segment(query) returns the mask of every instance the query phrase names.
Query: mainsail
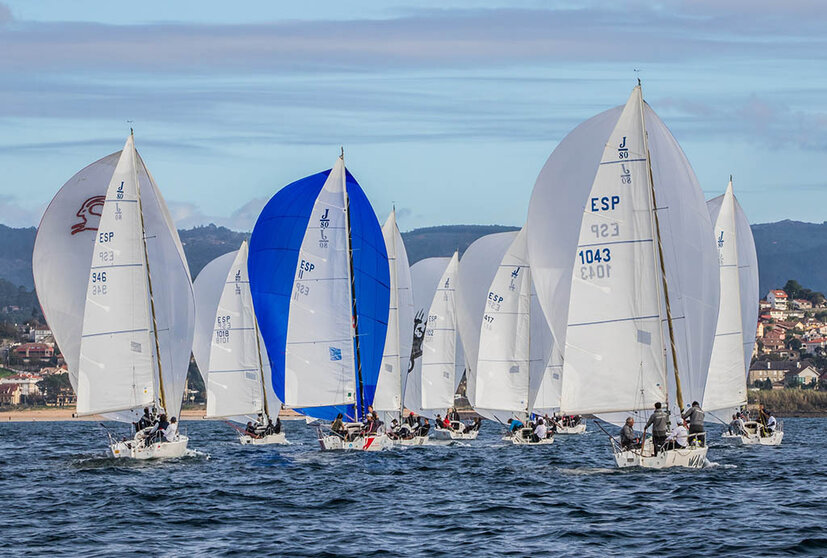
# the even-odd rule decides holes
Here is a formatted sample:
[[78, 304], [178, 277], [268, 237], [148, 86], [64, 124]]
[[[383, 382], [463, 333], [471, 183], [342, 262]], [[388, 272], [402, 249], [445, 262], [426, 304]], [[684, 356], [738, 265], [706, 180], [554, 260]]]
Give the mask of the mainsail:
[[[162, 375], [168, 414], [177, 416], [182, 401], [193, 338], [194, 304], [189, 271], [179, 238], [160, 191], [129, 138], [125, 151], [110, 154], [81, 170], [59, 190], [45, 212], [39, 226], [33, 254], [33, 268], [35, 283], [44, 314], [67, 363], [71, 382], [77, 393], [80, 362], [82, 329], [90, 284], [92, 259], [99, 233], [99, 222], [115, 169], [124, 158], [133, 158], [133, 162], [123, 161], [133, 166], [141, 201], [147, 258], [152, 279], [158, 342]], [[109, 416], [118, 420], [134, 420], [134, 416], [129, 413]]]
[[[529, 254], [535, 286], [557, 342], [563, 347], [564, 368], [561, 407], [564, 413], [603, 412], [650, 408], [655, 401], [664, 401], [667, 390], [674, 395], [674, 367], [677, 362], [683, 394], [688, 401], [701, 400], [712, 346], [719, 297], [717, 261], [711, 239], [712, 227], [700, 187], [680, 147], [654, 112], [643, 101], [637, 87], [625, 106], [602, 113], [577, 127], [555, 149], [537, 180], [530, 204], [527, 225]], [[671, 306], [675, 359], [671, 355], [660, 260], [661, 254]], [[657, 249], [653, 220], [658, 221], [662, 251]]]
[[456, 316], [455, 285], [459, 261], [458, 253], [455, 252], [442, 275], [439, 282], [428, 312], [424, 339], [422, 345], [421, 386], [421, 409], [446, 409], [454, 405], [454, 396], [460, 380], [457, 376], [455, 368], [456, 364], [457, 335]]
[[77, 410], [79, 415], [130, 410], [156, 403], [162, 409], [165, 404], [165, 394], [156, 370], [158, 347], [153, 331], [153, 305], [150, 296], [141, 204], [133, 143], [130, 135], [109, 183], [95, 239], [83, 318], [78, 375]]
[[[708, 206], [715, 225], [715, 240], [719, 255], [721, 296], [716, 333], [702, 407], [708, 411], [728, 409], [746, 404], [746, 375], [752, 355], [758, 311], [758, 271], [752, 235], [745, 217], [732, 191], [731, 179], [724, 195], [709, 201]], [[742, 287], [748, 292], [742, 293]]]
[[396, 222], [396, 214], [394, 209], [383, 226], [383, 235], [388, 255], [390, 284], [390, 303], [386, 341], [373, 406], [376, 411], [402, 412], [403, 406], [405, 387], [413, 337], [414, 320], [411, 274], [406, 249]]
[[358, 419], [373, 402], [386, 335], [389, 301], [389, 273], [385, 246], [376, 216], [356, 180], [346, 171], [343, 159], [339, 159], [333, 169], [292, 183], [273, 196], [258, 219], [251, 238], [248, 264], [252, 294], [261, 333], [270, 357], [274, 387], [277, 395], [284, 403], [310, 416], [331, 419], [340, 411], [349, 419]]

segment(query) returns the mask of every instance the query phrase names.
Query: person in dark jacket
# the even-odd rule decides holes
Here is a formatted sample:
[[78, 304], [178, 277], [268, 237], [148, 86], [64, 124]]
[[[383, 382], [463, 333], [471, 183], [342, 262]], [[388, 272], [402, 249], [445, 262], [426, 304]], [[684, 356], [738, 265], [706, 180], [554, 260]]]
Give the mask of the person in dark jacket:
[[333, 433], [339, 436], [343, 436], [347, 433], [343, 423], [343, 417], [342, 413], [338, 413], [338, 414], [331, 426], [331, 429]]
[[634, 424], [634, 417], [628, 417], [625, 422], [625, 423], [620, 432], [620, 439], [621, 449], [626, 450], [640, 448], [640, 438], [636, 436], [633, 428]]
[[424, 424], [418, 427], [416, 434], [418, 436], [419, 436], [423, 437], [428, 435], [430, 428], [429, 420], [428, 418], [424, 418]]
[[656, 402], [654, 406], [655, 410], [648, 420], [644, 428], [644, 437], [642, 441], [645, 439], [645, 431], [652, 425], [652, 432], [654, 455], [657, 456], [659, 450], [666, 440], [668, 431], [668, 416], [662, 409], [662, 403]]
[[700, 445], [704, 445], [705, 443], [704, 412], [697, 401], [694, 401], [691, 406], [682, 414], [682, 418], [689, 421], [689, 440], [690, 446], [694, 440]]
[[142, 430], [151, 426], [153, 421], [151, 417], [149, 408], [144, 408], [143, 414], [140, 418], [136, 424], [136, 433]]

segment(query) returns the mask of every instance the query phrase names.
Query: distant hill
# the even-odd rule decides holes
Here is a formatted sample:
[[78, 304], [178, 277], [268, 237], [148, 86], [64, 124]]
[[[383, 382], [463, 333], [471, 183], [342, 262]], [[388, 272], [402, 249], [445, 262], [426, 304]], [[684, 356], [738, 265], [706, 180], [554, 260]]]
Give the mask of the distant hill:
[[[759, 261], [760, 287], [762, 297], [770, 288], [783, 286], [788, 279], [797, 279], [804, 287], [827, 293], [827, 222], [820, 224], [784, 220], [776, 223], [758, 224], [752, 227]], [[0, 225], [0, 280], [6, 280], [7, 284], [0, 283], [0, 308], [11, 305], [21, 306], [14, 316], [31, 315], [34, 298], [25, 294], [33, 289], [31, 258], [36, 231], [34, 227], [17, 229]], [[488, 234], [519, 230], [515, 227], [496, 225], [448, 225], [416, 229], [402, 234], [411, 263], [433, 256], [449, 256], [457, 249], [462, 253], [475, 239]], [[237, 248], [250, 235], [214, 225], [209, 225], [179, 231], [193, 277], [212, 259]], [[26, 288], [20, 292], [19, 286]]]

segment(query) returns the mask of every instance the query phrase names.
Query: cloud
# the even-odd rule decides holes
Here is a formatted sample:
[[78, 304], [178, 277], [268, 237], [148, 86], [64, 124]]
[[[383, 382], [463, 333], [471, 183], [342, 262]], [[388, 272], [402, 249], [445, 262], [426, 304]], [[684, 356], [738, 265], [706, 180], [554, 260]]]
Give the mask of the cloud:
[[207, 215], [197, 205], [187, 202], [177, 202], [168, 200], [167, 204], [177, 228], [186, 229], [201, 225], [213, 224], [226, 227], [233, 230], [245, 232], [251, 231], [260, 213], [269, 198], [263, 197], [252, 199], [231, 213], [229, 217], [223, 216]]
[[13, 22], [14, 18], [11, 11], [8, 6], [4, 3], [0, 2], [0, 26]]
[[20, 203], [16, 196], [6, 195], [0, 195], [0, 223], [4, 224], [11, 227], [29, 227], [39, 223], [41, 215], [45, 209], [46, 204], [32, 208]]

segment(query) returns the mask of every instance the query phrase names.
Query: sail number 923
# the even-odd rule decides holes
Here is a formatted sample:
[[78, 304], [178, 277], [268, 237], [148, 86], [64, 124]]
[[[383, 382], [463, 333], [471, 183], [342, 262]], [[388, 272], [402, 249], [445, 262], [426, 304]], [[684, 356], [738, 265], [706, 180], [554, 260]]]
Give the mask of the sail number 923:
[[580, 271], [580, 278], [583, 280], [602, 279], [610, 277], [611, 271], [611, 265], [607, 262], [611, 262], [611, 250], [608, 248], [600, 249], [586, 249], [578, 252], [579, 263], [581, 264]]

